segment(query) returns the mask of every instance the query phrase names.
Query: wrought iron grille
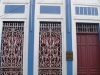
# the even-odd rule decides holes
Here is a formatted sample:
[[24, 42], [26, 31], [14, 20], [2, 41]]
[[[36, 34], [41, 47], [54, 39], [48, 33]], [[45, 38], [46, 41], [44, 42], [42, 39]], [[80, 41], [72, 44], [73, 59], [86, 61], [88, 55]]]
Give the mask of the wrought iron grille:
[[38, 75], [62, 75], [62, 42], [61, 27], [61, 23], [59, 22], [55, 23], [57, 22], [40, 22], [40, 26], [39, 39], [39, 71]]
[[2, 35], [1, 50], [1, 68], [0, 68], [1, 70], [0, 75], [23, 75], [23, 48], [24, 34], [24, 22], [4, 22], [3, 24]]
[[76, 29], [77, 33], [83, 33], [81, 32], [86, 33], [98, 33], [98, 27], [99, 29], [98, 24], [88, 24], [84, 23], [86, 24], [82, 23], [77, 23], [76, 25]]

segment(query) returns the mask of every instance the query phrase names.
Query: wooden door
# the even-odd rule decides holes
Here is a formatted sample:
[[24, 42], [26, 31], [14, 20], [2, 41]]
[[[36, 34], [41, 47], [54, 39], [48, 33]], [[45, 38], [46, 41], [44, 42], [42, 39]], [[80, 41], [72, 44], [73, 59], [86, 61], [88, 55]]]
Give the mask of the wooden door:
[[100, 64], [99, 57], [100, 57], [99, 46], [98, 34], [77, 34], [77, 53], [78, 67], [78, 75], [100, 75], [100, 71], [99, 73], [100, 69], [100, 67], [99, 69], [100, 65], [99, 62]]
[[89, 71], [88, 75], [100, 75], [100, 67], [99, 69], [100, 65], [100, 61], [99, 60], [100, 56], [99, 43], [98, 35], [87, 35], [87, 40], [88, 46], [87, 44], [88, 50], [87, 54], [88, 52], [88, 58], [87, 56], [88, 60], [87, 59], [88, 62], [88, 71]]

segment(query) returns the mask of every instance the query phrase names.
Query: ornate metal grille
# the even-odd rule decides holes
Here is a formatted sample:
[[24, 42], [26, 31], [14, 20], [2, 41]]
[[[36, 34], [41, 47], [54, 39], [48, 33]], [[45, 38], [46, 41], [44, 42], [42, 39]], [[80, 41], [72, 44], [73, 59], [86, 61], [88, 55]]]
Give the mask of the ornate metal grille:
[[80, 23], [77, 23], [76, 26], [77, 33], [83, 33], [81, 32], [86, 33], [92, 33], [90, 32], [94, 33], [98, 33], [98, 24], [88, 24], [84, 23], [86, 24], [82, 23], [84, 24]]
[[4, 22], [3, 25], [2, 35], [1, 50], [1, 71], [0, 75], [23, 75], [23, 48], [24, 34], [24, 22]]
[[52, 22], [41, 22], [40, 24], [39, 43], [39, 75], [62, 75], [62, 42], [61, 27], [61, 23], [59, 22], [56, 23]]

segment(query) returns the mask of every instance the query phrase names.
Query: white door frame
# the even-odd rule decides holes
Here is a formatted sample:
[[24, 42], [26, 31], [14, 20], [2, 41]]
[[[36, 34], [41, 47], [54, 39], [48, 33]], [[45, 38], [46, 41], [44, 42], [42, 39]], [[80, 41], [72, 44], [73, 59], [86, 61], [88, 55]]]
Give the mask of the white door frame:
[[62, 38], [62, 75], [66, 75], [66, 40], [65, 42], [66, 38], [66, 26], [63, 21], [63, 19], [38, 19], [36, 20], [34, 26], [35, 24], [34, 29], [34, 60], [33, 58], [34, 62], [34, 67], [33, 65], [34, 69], [33, 73], [35, 73], [32, 75], [38, 75], [38, 62], [39, 56], [38, 58], [39, 50], [39, 31], [40, 21], [46, 21], [50, 22], [48, 21], [55, 22], [61, 22]]

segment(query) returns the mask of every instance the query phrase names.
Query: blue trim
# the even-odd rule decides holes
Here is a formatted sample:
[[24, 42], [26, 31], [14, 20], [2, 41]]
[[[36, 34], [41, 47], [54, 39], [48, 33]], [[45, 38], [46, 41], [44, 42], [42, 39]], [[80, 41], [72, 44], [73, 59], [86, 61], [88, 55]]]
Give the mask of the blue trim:
[[[33, 73], [34, 69], [33, 67], [34, 63], [33, 57], [34, 55], [34, 23], [35, 9], [35, 1], [34, 0], [30, 0], [30, 7], [29, 20], [29, 33], [28, 46], [28, 75], [33, 75], [34, 71]], [[32, 30], [31, 31], [31, 29], [32, 29]]]
[[[72, 23], [71, 18], [71, 0], [66, 0], [65, 4], [66, 2], [66, 36], [67, 50], [65, 51], [72, 51], [72, 25], [71, 21]], [[67, 61], [67, 75], [73, 75], [73, 69], [72, 71], [73, 66], [72, 63], [74, 62], [70, 61]], [[68, 3], [69, 3], [69, 4], [68, 5]], [[70, 31], [69, 32], [69, 30], [70, 30]]]
[[5, 11], [3, 12], [8, 13], [24, 13], [25, 11], [25, 5], [5, 5]]
[[42, 13], [46, 14], [44, 13], [49, 14], [60, 14], [61, 12], [61, 7], [59, 6], [47, 6], [41, 5], [40, 8], [40, 13]]

